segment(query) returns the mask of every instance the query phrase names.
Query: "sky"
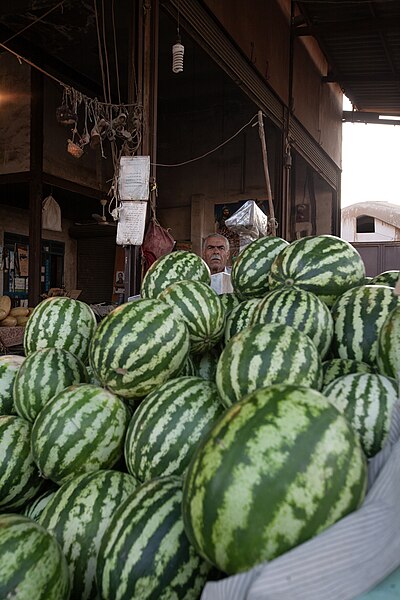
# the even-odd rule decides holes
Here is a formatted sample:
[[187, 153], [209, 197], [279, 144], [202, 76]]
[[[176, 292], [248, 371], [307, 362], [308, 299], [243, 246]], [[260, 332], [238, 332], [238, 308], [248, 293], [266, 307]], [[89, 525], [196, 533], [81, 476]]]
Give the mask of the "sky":
[[[342, 180], [341, 203], [342, 207], [359, 202], [368, 201], [385, 201], [400, 205], [400, 122], [397, 126], [387, 125], [348, 123], [343, 123], [342, 173]], [[351, 105], [346, 98], [343, 106], [345, 110], [351, 110]]]

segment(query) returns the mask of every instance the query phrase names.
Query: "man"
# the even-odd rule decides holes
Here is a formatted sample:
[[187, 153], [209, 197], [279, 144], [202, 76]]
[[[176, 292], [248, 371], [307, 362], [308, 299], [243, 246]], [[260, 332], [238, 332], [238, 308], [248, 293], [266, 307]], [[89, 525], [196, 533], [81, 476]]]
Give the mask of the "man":
[[223, 272], [227, 272], [226, 267], [229, 257], [229, 241], [225, 236], [216, 233], [214, 234], [209, 234], [205, 239], [203, 245], [203, 258], [209, 267], [212, 274]]

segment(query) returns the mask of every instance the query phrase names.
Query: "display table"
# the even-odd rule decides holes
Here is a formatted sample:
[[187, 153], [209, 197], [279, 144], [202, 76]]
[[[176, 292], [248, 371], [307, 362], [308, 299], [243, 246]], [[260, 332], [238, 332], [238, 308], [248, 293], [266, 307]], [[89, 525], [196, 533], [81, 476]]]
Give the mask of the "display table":
[[13, 327], [0, 327], [0, 352], [6, 353], [8, 348], [21, 345], [23, 344], [23, 340], [25, 328], [21, 326], [17, 326]]

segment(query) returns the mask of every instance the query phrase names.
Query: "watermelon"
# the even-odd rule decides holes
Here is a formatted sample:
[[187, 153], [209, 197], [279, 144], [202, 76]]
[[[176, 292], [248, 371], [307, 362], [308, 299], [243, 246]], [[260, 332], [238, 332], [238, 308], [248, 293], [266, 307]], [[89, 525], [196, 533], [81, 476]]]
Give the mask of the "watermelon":
[[390, 270], [382, 273], [372, 278], [369, 283], [373, 285], [386, 285], [394, 288], [400, 277], [400, 270]]
[[23, 514], [33, 520], [38, 521], [40, 516], [47, 505], [56, 492], [58, 488], [56, 486], [52, 486], [31, 501], [24, 507]]
[[192, 252], [180, 250], [163, 256], [154, 262], [144, 276], [141, 287], [141, 297], [145, 299], [156, 299], [162, 291], [171, 284], [183, 280], [190, 280], [199, 281], [210, 284], [210, 271], [204, 260]]
[[379, 332], [378, 338], [377, 355], [377, 363], [380, 373], [400, 380], [400, 306], [396, 306], [387, 316]]
[[224, 411], [215, 383], [197, 377], [179, 377], [161, 385], [144, 399], [130, 421], [125, 442], [125, 458], [128, 471], [138, 479], [144, 481], [161, 476], [174, 475], [181, 476], [185, 471], [196, 446], [203, 435]]
[[341, 377], [330, 383], [324, 390], [324, 394], [339, 411], [343, 414], [360, 437], [362, 447], [367, 457], [371, 458], [383, 448], [388, 436], [393, 406], [398, 397], [397, 384], [390, 379], [381, 375], [370, 373], [353, 373]]
[[88, 381], [88, 374], [82, 361], [67, 350], [59, 348], [44, 348], [29, 355], [20, 369], [15, 379], [14, 386], [14, 401], [17, 414], [27, 420], [33, 423], [43, 406], [54, 396], [65, 388], [71, 385]]
[[97, 582], [102, 600], [130, 600], [134, 598], [142, 600], [198, 600], [210, 569], [210, 565], [200, 557], [190, 545], [184, 531], [181, 511], [182, 493], [180, 478], [169, 476], [155, 479], [147, 482], [140, 487], [118, 507], [103, 538], [99, 552], [97, 566]]
[[13, 388], [15, 378], [25, 358], [17, 355], [5, 355], [0, 357], [0, 415], [7, 415], [16, 414], [14, 403]]
[[122, 400], [107, 390], [90, 384], [81, 384], [66, 388], [54, 397], [39, 413], [32, 428], [32, 453], [42, 475], [58, 484], [64, 483], [78, 474], [110, 468], [122, 457], [125, 435], [130, 417], [130, 413]]
[[330, 306], [334, 303], [336, 299], [349, 289], [363, 284], [365, 279], [365, 267], [360, 255], [350, 243], [340, 238], [330, 235], [321, 235], [302, 238], [295, 241], [281, 251], [272, 263], [269, 278], [269, 285], [271, 290], [279, 288], [296, 286], [294, 287], [312, 292]]
[[366, 363], [350, 359], [343, 359], [335, 358], [322, 362], [323, 381], [322, 388], [323, 389], [334, 380], [345, 375], [353, 373], [368, 373], [372, 372], [372, 367]]
[[326, 304], [321, 301], [314, 293], [303, 290], [292, 288], [276, 290], [267, 294], [259, 303], [254, 312], [252, 323], [280, 323], [288, 325], [308, 335], [314, 343], [322, 358], [327, 354], [332, 340], [333, 332], [333, 320], [330, 312]]
[[256, 298], [252, 298], [241, 302], [238, 306], [233, 309], [227, 318], [224, 333], [225, 344], [235, 335], [252, 324], [254, 313], [255, 313], [260, 302], [260, 299]]
[[42, 527], [27, 517], [15, 514], [1, 514], [0, 519], [0, 554], [2, 558], [0, 562], [0, 597], [4, 600], [10, 599], [21, 600], [68, 600], [70, 596], [70, 584], [68, 568], [65, 558], [55, 538]]
[[235, 292], [241, 299], [256, 298], [264, 296], [269, 290], [268, 276], [273, 261], [280, 252], [290, 244], [283, 239], [278, 237], [263, 237], [252, 242], [243, 249], [238, 256], [233, 264], [231, 276], [232, 285]]
[[222, 353], [218, 362], [216, 376], [216, 382], [224, 406], [228, 407], [257, 389], [279, 383], [290, 383], [307, 386], [318, 389], [322, 382], [322, 375], [321, 362], [316, 347], [308, 336], [287, 325], [279, 324], [256, 324], [242, 331], [230, 339]]
[[239, 297], [236, 294], [232, 293], [223, 293], [218, 295], [221, 301], [225, 311], [225, 317], [227, 318], [230, 313], [235, 307], [239, 305], [240, 301]]
[[193, 354], [205, 352], [217, 344], [223, 335], [225, 323], [225, 312], [221, 301], [218, 295], [210, 286], [205, 283], [197, 281], [187, 281], [183, 280], [174, 283], [165, 288], [158, 298], [169, 305], [174, 308], [187, 325], [190, 337], [190, 350]]
[[110, 389], [113, 393], [128, 399], [142, 398], [168, 379], [177, 376], [184, 366], [190, 347], [189, 333], [185, 323], [176, 310], [160, 300], [140, 300], [121, 305], [101, 321], [90, 345], [90, 365], [102, 385]]
[[4, 511], [11, 511], [19, 508], [36, 496], [43, 483], [33, 459], [31, 451], [31, 425], [18, 416], [9, 415], [0, 417], [0, 508]]
[[386, 318], [391, 310], [400, 305], [400, 300], [393, 293], [393, 289], [387, 286], [373, 285], [365, 285], [348, 291], [339, 298], [331, 310], [334, 321], [334, 332], [332, 347], [335, 357], [352, 359], [374, 365], [376, 360], [379, 332]]
[[95, 576], [97, 557], [101, 541], [114, 513], [138, 486], [138, 482], [131, 475], [115, 471], [105, 470], [78, 476], [62, 486], [50, 500], [39, 518], [39, 523], [54, 535], [59, 543], [68, 563], [72, 585], [71, 599], [89, 600], [98, 598]]
[[194, 364], [193, 357], [189, 354], [187, 357], [182, 369], [181, 370], [179, 374], [179, 376], [194, 376], [196, 373], [195, 365]]
[[218, 346], [213, 348], [209, 351], [202, 354], [197, 354], [192, 357], [194, 368], [194, 375], [195, 375], [209, 381], [215, 382], [216, 372], [218, 361], [222, 350]]
[[91, 308], [86, 304], [80, 301], [64, 297], [55, 297], [44, 300], [35, 308], [30, 316], [25, 329], [24, 338], [24, 348], [26, 356], [40, 349], [50, 347], [62, 348], [69, 351], [86, 363], [90, 340], [96, 328], [96, 318]]
[[302, 386], [282, 384], [260, 389], [229, 409], [199, 445], [189, 466], [184, 483], [182, 508], [185, 530], [196, 550], [225, 573], [232, 574], [244, 571], [266, 560], [271, 560], [315, 536], [340, 519], [358, 508], [364, 499], [367, 481], [366, 461], [357, 436], [347, 421], [331, 403], [317, 391]]

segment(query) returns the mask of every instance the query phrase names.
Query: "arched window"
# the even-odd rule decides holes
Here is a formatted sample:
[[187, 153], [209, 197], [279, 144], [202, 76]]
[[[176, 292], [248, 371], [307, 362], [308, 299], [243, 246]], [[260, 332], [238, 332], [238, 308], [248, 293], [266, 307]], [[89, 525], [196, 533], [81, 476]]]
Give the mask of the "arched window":
[[375, 231], [375, 218], [371, 216], [367, 215], [361, 215], [357, 217], [356, 230], [357, 233], [374, 233]]

